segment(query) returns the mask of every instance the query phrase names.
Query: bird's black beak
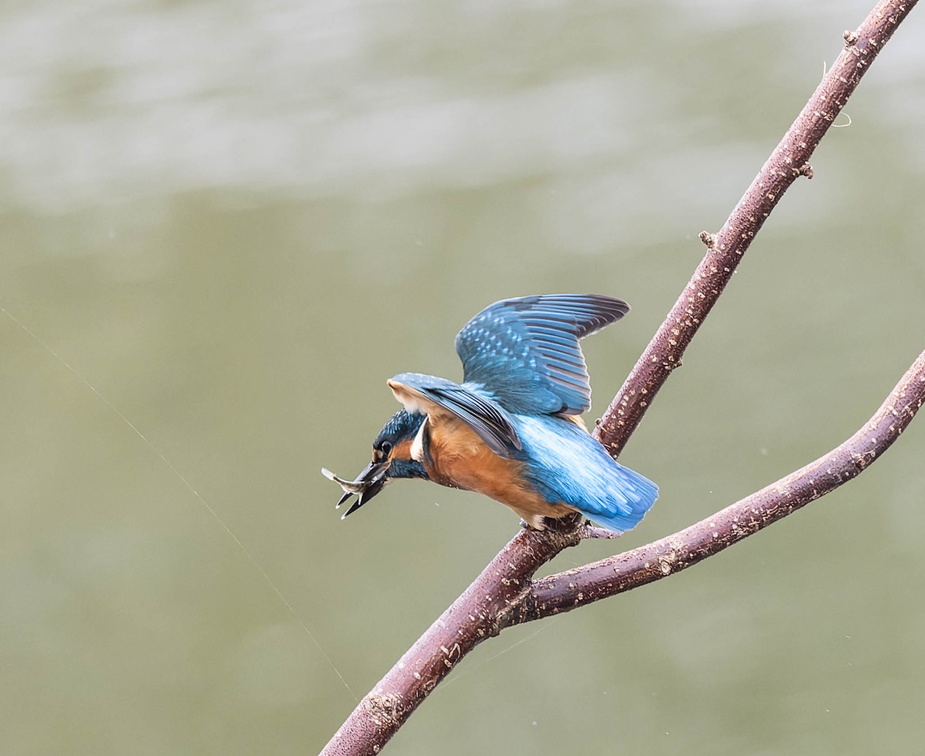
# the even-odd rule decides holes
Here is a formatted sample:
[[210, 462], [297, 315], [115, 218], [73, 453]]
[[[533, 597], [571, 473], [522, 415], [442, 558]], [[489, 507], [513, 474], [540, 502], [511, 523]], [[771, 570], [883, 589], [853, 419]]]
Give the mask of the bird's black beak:
[[338, 508], [352, 496], [357, 495], [357, 499], [346, 512], [342, 515], [342, 519], [353, 513], [381, 491], [389, 479], [387, 475], [390, 464], [389, 459], [379, 462], [372, 462], [352, 481], [345, 480], [326, 469], [322, 467], [322, 474], [329, 479], [339, 484], [344, 492], [337, 504]]

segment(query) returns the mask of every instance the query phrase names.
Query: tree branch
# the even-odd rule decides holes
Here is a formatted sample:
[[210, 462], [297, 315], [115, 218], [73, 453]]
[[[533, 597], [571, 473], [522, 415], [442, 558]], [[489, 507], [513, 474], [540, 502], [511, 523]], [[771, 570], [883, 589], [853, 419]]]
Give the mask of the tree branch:
[[520, 621], [530, 621], [573, 609], [654, 581], [683, 570], [757, 532], [856, 477], [885, 452], [906, 428], [925, 401], [925, 355], [924, 351], [908, 370], [880, 408], [864, 427], [834, 450], [801, 469], [750, 495], [710, 517], [670, 536], [625, 553], [534, 581]]
[[[746, 537], [856, 476], [884, 451], [905, 428], [925, 399], [925, 353], [921, 355], [876, 415], [862, 430], [827, 456], [695, 525], [642, 548], [533, 582], [535, 571], [565, 548], [595, 534], [573, 518], [556, 520], [549, 531], [522, 530], [512, 539], [465, 592], [439, 618], [361, 702], [323, 750], [321, 756], [377, 754], [425, 698], [467, 653], [483, 640], [512, 625], [555, 614], [678, 572]], [[708, 252], [594, 431], [613, 456], [617, 456], [672, 370], [680, 365], [683, 352], [717, 300], [751, 242], [788, 187], [801, 175], [811, 177], [810, 156], [883, 46], [917, 1], [881, 0], [856, 32], [845, 32], [845, 48], [717, 235], [701, 234]]]
[[812, 178], [811, 156], [877, 55], [917, 1], [880, 0], [856, 32], [844, 32], [845, 47], [738, 203], [720, 231], [714, 235], [703, 231], [700, 236], [708, 250], [683, 292], [654, 336], [598, 424], [595, 436], [617, 457], [671, 371], [680, 366], [685, 349], [718, 299], [754, 238], [787, 189], [801, 176]]

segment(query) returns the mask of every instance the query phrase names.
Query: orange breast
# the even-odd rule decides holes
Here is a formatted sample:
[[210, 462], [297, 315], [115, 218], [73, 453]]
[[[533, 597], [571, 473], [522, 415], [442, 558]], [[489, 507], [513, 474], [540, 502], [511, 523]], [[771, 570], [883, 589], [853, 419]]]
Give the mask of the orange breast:
[[428, 420], [429, 443], [428, 450], [432, 463], [425, 459], [424, 466], [432, 480], [443, 485], [481, 493], [508, 506], [534, 527], [539, 527], [539, 516], [560, 517], [573, 510], [565, 504], [548, 502], [523, 480], [522, 473], [523, 463], [496, 455], [468, 425], [455, 418], [440, 418], [437, 422], [431, 416]]

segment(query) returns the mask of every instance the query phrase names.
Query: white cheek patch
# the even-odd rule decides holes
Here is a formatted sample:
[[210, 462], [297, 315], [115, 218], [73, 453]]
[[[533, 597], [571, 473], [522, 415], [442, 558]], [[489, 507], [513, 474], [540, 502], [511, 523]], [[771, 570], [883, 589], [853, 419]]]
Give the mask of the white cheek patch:
[[425, 433], [429, 418], [425, 417], [412, 443], [410, 452], [413, 460], [423, 464], [424, 458], [424, 433]]

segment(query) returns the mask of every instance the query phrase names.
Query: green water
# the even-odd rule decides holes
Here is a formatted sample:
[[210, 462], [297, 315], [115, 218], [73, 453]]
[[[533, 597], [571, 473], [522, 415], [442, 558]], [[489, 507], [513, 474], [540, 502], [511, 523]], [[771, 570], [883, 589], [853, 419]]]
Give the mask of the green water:
[[[332, 507], [339, 493], [318, 469], [352, 475], [366, 463], [371, 439], [396, 407], [384, 380], [407, 369], [459, 378], [452, 338], [468, 317], [497, 298], [540, 292], [593, 291], [624, 297], [635, 307], [628, 319], [584, 342], [599, 415], [703, 254], [697, 233], [718, 228], [869, 5], [864, 2], [465, 3], [348, 1], [86, 2], [7, 3], [0, 13], [0, 305], [19, 322], [0, 314], [0, 678], [2, 751], [11, 754], [300, 754], [317, 752], [364, 694], [518, 528], [515, 516], [489, 500], [423, 483], [396, 484], [344, 523]], [[395, 754], [857, 754], [914, 752], [922, 744], [925, 689], [924, 420], [918, 420], [886, 456], [854, 483], [692, 571], [567, 616], [506, 632], [467, 658], [389, 745]], [[814, 159], [815, 179], [797, 182], [762, 232], [723, 298], [627, 448], [622, 460], [661, 484], [662, 498], [640, 527], [617, 543], [586, 543], [552, 565], [565, 568], [669, 534], [806, 463], [844, 440], [869, 417], [925, 344], [923, 336], [925, 145], [925, 23], [916, 10], [884, 52]]]

